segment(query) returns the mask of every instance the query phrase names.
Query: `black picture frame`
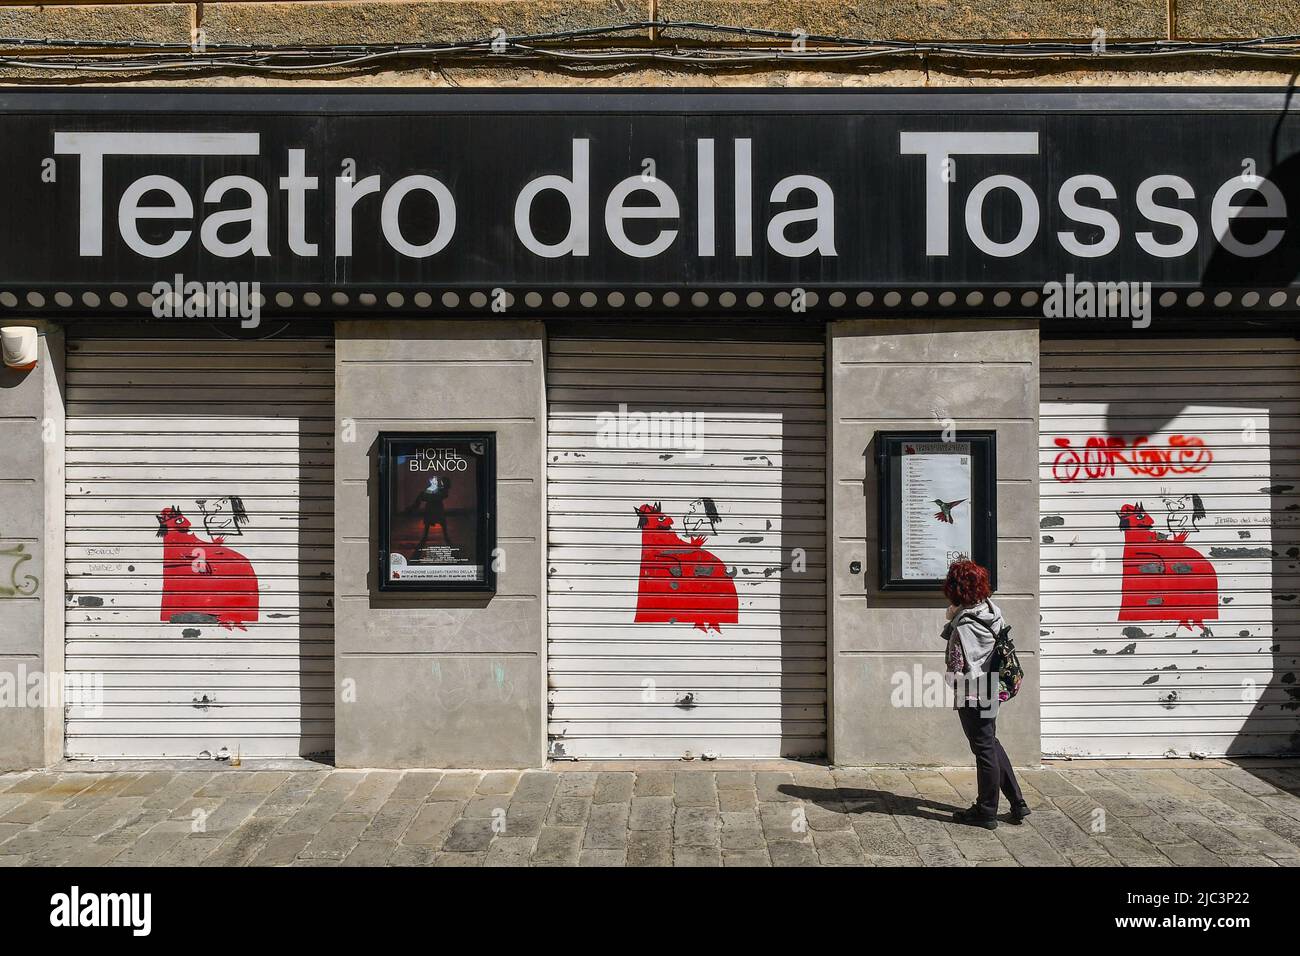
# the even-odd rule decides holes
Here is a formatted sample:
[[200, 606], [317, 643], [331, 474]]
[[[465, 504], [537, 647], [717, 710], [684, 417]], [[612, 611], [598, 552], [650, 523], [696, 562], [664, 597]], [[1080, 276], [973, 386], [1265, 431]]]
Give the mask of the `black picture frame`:
[[907, 445], [969, 445], [971, 496], [971, 535], [970, 558], [988, 569], [991, 587], [997, 587], [996, 431], [990, 430], [957, 430], [946, 442], [942, 431], [910, 431], [877, 431], [874, 438], [878, 509], [878, 577], [880, 591], [934, 591], [942, 588], [944, 577], [904, 577], [902, 573], [902, 461]]
[[[379, 487], [378, 558], [378, 589], [383, 592], [415, 592], [495, 594], [497, 581], [494, 563], [496, 544], [496, 432], [380, 432], [377, 444]], [[473, 493], [471, 501], [473, 541], [468, 548], [464, 542], [451, 543], [447, 512], [441, 512], [443, 545], [449, 557], [462, 557], [456, 552], [468, 552], [471, 561], [415, 562], [405, 572], [393, 562], [396, 516], [410, 516], [420, 500], [426, 500], [425, 539], [433, 525], [427, 518], [440, 505], [429, 504], [421, 492], [414, 503], [403, 500], [411, 497], [410, 489], [399, 495], [399, 471], [442, 473], [446, 468], [399, 469], [398, 463], [431, 450], [449, 451], [436, 460], [452, 464], [458, 455], [474, 462]], [[475, 570], [471, 576], [461, 569], [469, 567]], [[468, 522], [459, 521], [463, 530]]]

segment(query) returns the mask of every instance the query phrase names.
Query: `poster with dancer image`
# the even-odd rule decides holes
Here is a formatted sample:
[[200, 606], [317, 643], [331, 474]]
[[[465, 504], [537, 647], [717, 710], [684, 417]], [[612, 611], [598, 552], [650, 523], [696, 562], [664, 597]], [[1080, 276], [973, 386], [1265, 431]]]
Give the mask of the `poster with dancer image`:
[[488, 433], [445, 433], [416, 435], [381, 434], [380, 438], [381, 514], [381, 590], [434, 590], [473, 591], [494, 589], [493, 558], [495, 532], [493, 510], [495, 479], [494, 436]]

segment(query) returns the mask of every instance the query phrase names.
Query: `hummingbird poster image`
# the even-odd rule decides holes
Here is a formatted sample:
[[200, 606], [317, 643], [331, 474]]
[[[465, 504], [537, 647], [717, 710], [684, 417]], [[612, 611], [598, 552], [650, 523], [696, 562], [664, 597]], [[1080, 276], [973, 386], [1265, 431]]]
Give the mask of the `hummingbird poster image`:
[[970, 557], [972, 546], [972, 458], [968, 442], [934, 443], [909, 443], [904, 446], [901, 467], [902, 526], [901, 531], [902, 557], [902, 577], [909, 579], [942, 579], [953, 561]]

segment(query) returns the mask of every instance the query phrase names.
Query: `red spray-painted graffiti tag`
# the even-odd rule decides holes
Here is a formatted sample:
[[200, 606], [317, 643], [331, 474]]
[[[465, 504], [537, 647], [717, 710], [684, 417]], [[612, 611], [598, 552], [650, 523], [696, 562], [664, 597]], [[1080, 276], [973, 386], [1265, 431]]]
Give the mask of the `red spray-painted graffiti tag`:
[[694, 627], [707, 633], [711, 629], [720, 633], [722, 624], [736, 624], [738, 620], [738, 601], [735, 585], [722, 561], [701, 546], [704, 537], [694, 537], [688, 542], [670, 530], [673, 522], [657, 504], [644, 504], [635, 510], [642, 535], [642, 543], [637, 606], [634, 621], [638, 623], [692, 623]]
[[1118, 620], [1122, 622], [1153, 621], [1172, 621], [1190, 630], [1195, 625], [1204, 628], [1206, 620], [1217, 620], [1219, 601], [1217, 573], [1210, 561], [1199, 551], [1176, 540], [1165, 539], [1154, 530], [1154, 520], [1141, 504], [1124, 504], [1118, 513], [1120, 529], [1124, 532], [1122, 599]]
[[1069, 437], [1055, 437], [1054, 444], [1063, 450], [1057, 454], [1053, 466], [1053, 476], [1058, 482], [1069, 483], [1084, 480], [1113, 478], [1125, 468], [1130, 475], [1157, 478], [1169, 475], [1183, 475], [1203, 472], [1213, 460], [1213, 453], [1198, 436], [1169, 435], [1167, 446], [1152, 445], [1148, 436], [1135, 437], [1130, 444], [1123, 438], [1115, 436], [1090, 436], [1082, 448], [1073, 447]]
[[163, 538], [163, 587], [160, 620], [165, 623], [216, 623], [227, 630], [257, 621], [259, 610], [258, 580], [249, 561], [241, 554], [223, 545], [224, 537], [214, 537], [211, 543], [205, 542], [190, 531], [190, 522], [176, 507], [169, 507], [160, 512], [158, 536]]

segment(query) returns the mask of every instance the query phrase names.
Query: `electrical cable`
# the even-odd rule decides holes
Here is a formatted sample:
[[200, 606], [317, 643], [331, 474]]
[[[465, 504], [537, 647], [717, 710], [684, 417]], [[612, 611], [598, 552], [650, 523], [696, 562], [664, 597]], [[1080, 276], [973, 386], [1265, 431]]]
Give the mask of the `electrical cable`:
[[[499, 30], [494, 36], [435, 43], [309, 45], [100, 40], [44, 38], [0, 38], [0, 47], [58, 52], [0, 56], [0, 67], [74, 73], [144, 72], [157, 73], [229, 69], [271, 73], [345, 69], [392, 60], [519, 62], [550, 60], [575, 65], [607, 65], [620, 62], [667, 62], [705, 67], [808, 62], [851, 63], [893, 56], [916, 55], [1015, 60], [1077, 58], [1092, 60], [1217, 56], [1281, 59], [1300, 58], [1300, 34], [1217, 41], [1172, 40], [1090, 41], [916, 41], [858, 38], [686, 21], [630, 21], [622, 24], [510, 36]], [[682, 36], [663, 45], [663, 32], [673, 30], [766, 42], [762, 45], [718, 45]], [[618, 46], [574, 46], [582, 41], [627, 42], [626, 33], [657, 30], [661, 43]]]

